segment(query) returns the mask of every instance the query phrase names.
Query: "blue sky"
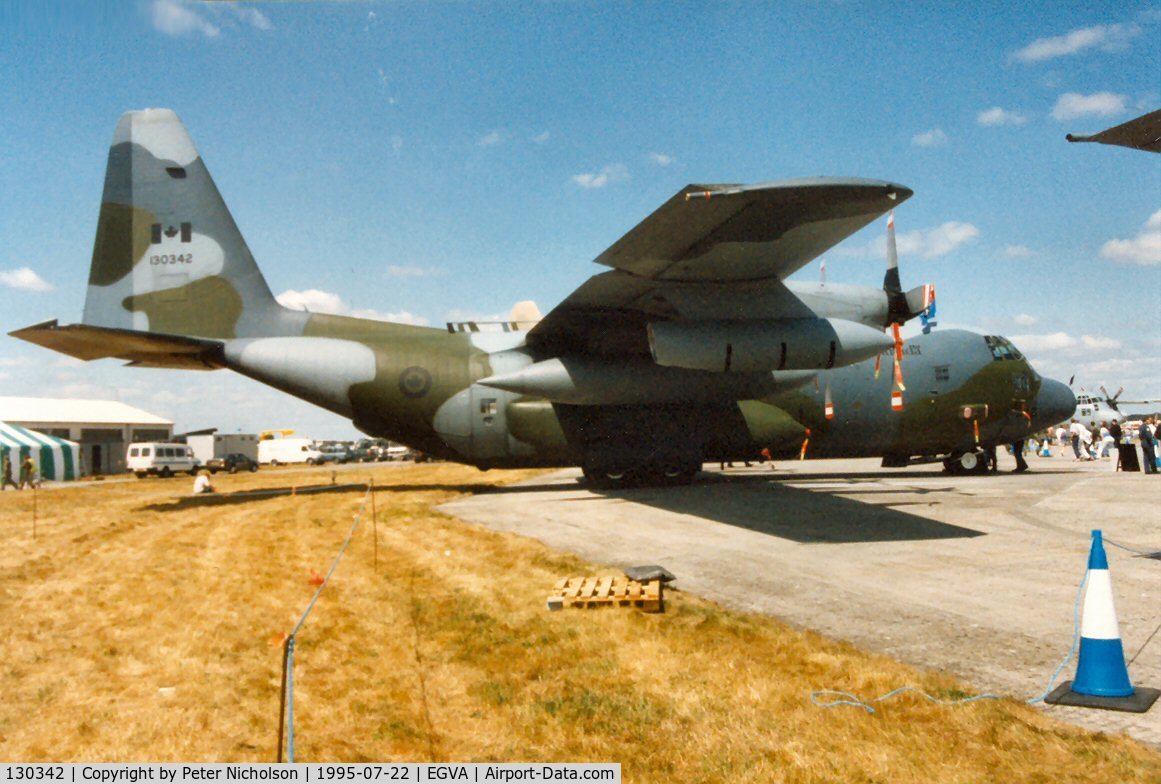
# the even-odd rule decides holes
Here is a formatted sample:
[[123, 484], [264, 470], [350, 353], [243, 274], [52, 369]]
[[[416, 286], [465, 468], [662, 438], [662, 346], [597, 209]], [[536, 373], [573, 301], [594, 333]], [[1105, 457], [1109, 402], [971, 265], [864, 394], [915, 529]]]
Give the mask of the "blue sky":
[[[1161, 156], [1118, 148], [1067, 144], [1065, 132], [1091, 133], [1161, 107], [1161, 4], [1147, 2], [908, 4], [841, 2], [461, 2], [197, 3], [168, 0], [89, 4], [18, 1], [0, 6], [0, 150], [0, 326], [3, 332], [46, 319], [79, 321], [109, 142], [123, 110], [166, 105], [181, 115], [275, 293], [312, 308], [440, 325], [450, 319], [504, 317], [518, 300], [534, 300], [545, 312], [598, 269], [590, 261], [687, 182], [752, 182], [822, 174], [892, 179], [916, 191], [896, 213], [904, 284], [936, 283], [941, 323], [1011, 336], [1043, 373], [1089, 387], [1125, 385], [1127, 398], [1161, 396]], [[317, 437], [353, 434], [346, 422], [224, 371], [210, 374], [123, 369], [115, 361], [82, 364], [0, 336], [0, 387], [4, 394], [115, 397], [174, 419], [179, 429], [218, 425], [227, 430], [290, 426]], [[879, 286], [883, 224], [878, 222], [826, 254], [828, 280]], [[818, 276], [813, 263], [797, 277]]]

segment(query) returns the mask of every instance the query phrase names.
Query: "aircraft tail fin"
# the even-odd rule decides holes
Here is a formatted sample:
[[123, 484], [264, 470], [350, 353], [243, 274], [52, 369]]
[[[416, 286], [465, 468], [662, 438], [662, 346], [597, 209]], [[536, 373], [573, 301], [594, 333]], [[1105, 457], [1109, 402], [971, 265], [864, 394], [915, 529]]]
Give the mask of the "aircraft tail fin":
[[218, 339], [277, 333], [276, 323], [284, 317], [214, 183], [178, 116], [169, 109], [149, 109], [125, 113], [120, 119], [110, 149], [84, 310], [83, 323], [96, 327]]

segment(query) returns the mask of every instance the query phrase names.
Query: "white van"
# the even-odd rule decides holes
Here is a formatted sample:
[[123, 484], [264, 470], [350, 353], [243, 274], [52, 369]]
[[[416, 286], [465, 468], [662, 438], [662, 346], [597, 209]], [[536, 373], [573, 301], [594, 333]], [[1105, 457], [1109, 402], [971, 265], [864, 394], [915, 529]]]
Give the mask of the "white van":
[[139, 478], [144, 478], [148, 475], [157, 475], [163, 477], [168, 477], [180, 472], [185, 472], [191, 475], [195, 475], [200, 464], [194, 456], [192, 448], [185, 444], [145, 442], [131, 444], [128, 449], [126, 462], [128, 470], [132, 471]]
[[303, 463], [313, 465], [323, 462], [323, 453], [315, 447], [313, 440], [305, 438], [278, 438], [258, 441], [258, 462], [273, 465]]

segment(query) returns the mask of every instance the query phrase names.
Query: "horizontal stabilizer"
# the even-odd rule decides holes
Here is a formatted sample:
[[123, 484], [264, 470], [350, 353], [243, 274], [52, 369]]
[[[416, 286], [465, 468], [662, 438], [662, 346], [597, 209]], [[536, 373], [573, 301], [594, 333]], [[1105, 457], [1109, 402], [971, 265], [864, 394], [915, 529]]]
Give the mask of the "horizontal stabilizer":
[[135, 366], [165, 368], [198, 369], [215, 369], [226, 366], [221, 357], [222, 345], [221, 341], [78, 324], [60, 326], [56, 319], [10, 332], [11, 336], [87, 361], [105, 358], [120, 358]]

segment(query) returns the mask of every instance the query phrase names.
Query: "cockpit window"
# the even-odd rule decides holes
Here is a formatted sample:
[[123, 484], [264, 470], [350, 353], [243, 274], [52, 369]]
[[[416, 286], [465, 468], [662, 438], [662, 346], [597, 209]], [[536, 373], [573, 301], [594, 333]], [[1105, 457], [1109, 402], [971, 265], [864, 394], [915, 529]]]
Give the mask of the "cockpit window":
[[995, 360], [1020, 360], [1024, 359], [1023, 355], [1005, 338], [998, 336], [985, 336], [984, 340], [988, 346]]

